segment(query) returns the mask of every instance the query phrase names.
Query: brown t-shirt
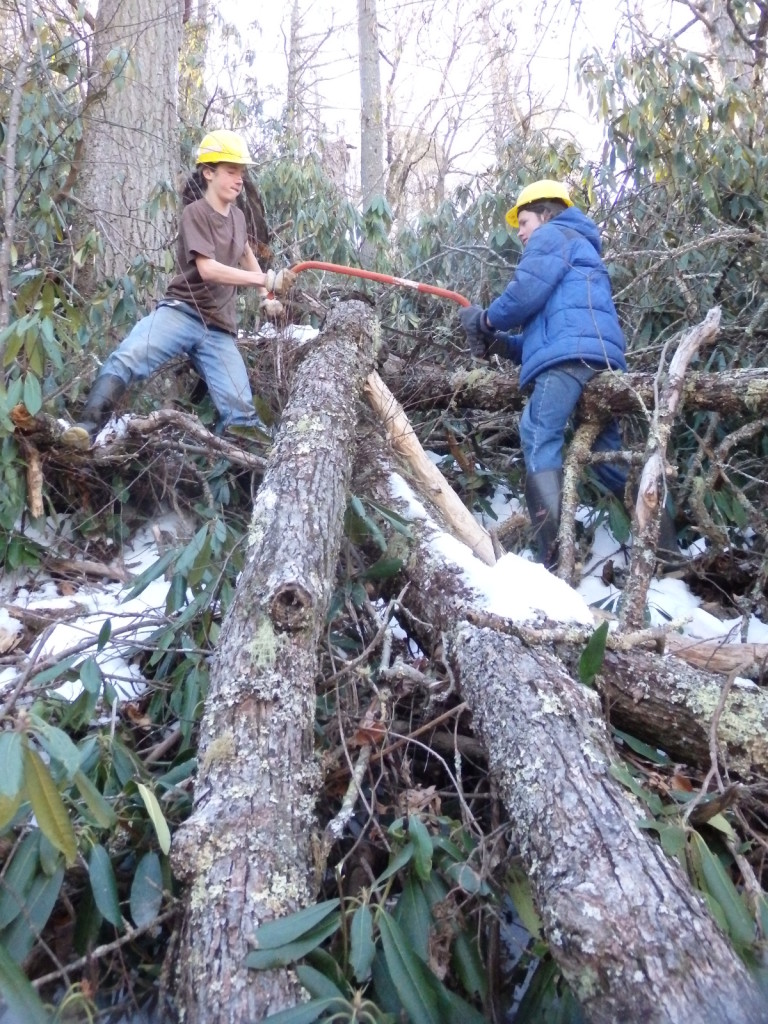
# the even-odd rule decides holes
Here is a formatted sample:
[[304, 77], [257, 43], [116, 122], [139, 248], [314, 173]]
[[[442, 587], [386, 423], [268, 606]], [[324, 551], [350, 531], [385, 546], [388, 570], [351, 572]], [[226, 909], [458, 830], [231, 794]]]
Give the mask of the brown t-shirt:
[[237, 331], [236, 298], [236, 286], [207, 283], [202, 280], [195, 261], [197, 256], [207, 257], [232, 267], [239, 266], [247, 245], [246, 219], [240, 209], [232, 206], [226, 216], [217, 212], [203, 197], [185, 207], [180, 218], [177, 245], [178, 273], [171, 281], [166, 292], [166, 298], [178, 299], [192, 306], [206, 323], [235, 335]]

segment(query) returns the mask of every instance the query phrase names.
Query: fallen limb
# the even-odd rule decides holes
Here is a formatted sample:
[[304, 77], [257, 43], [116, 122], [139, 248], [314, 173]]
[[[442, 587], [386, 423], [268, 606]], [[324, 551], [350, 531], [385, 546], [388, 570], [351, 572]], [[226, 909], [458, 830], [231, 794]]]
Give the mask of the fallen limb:
[[377, 374], [372, 373], [366, 383], [366, 392], [372, 405], [380, 417], [395, 452], [406, 462], [409, 475], [414, 479], [417, 490], [441, 511], [448, 529], [468, 546], [473, 553], [489, 566], [495, 564], [496, 559], [491, 538], [466, 507], [439, 470], [427, 457], [403, 409]]
[[[497, 368], [484, 363], [449, 371], [443, 366], [420, 361], [417, 374], [407, 361], [390, 354], [381, 370], [381, 376], [407, 410], [443, 408], [477, 408], [489, 412], [517, 412], [523, 408], [527, 396], [519, 389], [519, 371], [511, 363], [503, 362]], [[682, 385], [682, 402], [687, 410], [711, 410], [752, 420], [757, 415], [768, 413], [768, 368], [729, 369], [721, 373], [694, 372], [688, 375]], [[629, 372], [624, 374], [600, 373], [584, 388], [579, 411], [584, 419], [602, 420], [606, 417], [642, 413], [653, 408], [656, 394], [656, 374]]]
[[653, 409], [646, 448], [646, 462], [641, 475], [633, 520], [634, 541], [630, 569], [624, 589], [620, 619], [620, 629], [638, 629], [643, 623], [649, 585], [656, 565], [656, 552], [662, 513], [667, 494], [666, 473], [666, 451], [672, 428], [683, 398], [683, 382], [690, 362], [701, 347], [709, 343], [718, 333], [720, 322], [720, 308], [716, 307], [708, 312], [703, 322], [690, 330], [682, 338], [672, 359], [660, 396]]
[[[674, 760], [706, 770], [710, 762], [710, 726], [724, 686], [724, 676], [705, 673], [674, 658], [662, 658], [637, 649], [630, 653], [607, 651], [597, 683], [608, 717], [613, 724], [637, 737], [662, 749]], [[745, 780], [768, 774], [768, 691], [754, 685], [733, 685], [720, 715], [717, 733], [720, 754], [729, 771]]]

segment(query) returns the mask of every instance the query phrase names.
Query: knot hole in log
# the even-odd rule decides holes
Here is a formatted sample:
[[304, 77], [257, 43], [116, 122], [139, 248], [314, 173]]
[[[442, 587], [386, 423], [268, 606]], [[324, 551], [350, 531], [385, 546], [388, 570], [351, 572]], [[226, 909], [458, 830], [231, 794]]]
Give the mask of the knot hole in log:
[[296, 631], [302, 629], [311, 619], [313, 602], [310, 593], [300, 585], [295, 582], [281, 585], [276, 592], [271, 602], [270, 612], [271, 618], [275, 626], [287, 631]]

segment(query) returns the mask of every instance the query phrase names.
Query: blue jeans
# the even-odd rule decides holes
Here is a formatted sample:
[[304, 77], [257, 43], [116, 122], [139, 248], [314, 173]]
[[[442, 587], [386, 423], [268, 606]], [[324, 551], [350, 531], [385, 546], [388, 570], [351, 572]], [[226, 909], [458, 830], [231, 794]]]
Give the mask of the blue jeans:
[[[527, 473], [531, 475], [542, 471], [562, 468], [565, 429], [585, 386], [599, 370], [578, 360], [561, 364], [538, 375], [535, 379], [533, 392], [523, 412], [520, 423], [520, 435]], [[594, 473], [607, 489], [618, 496], [622, 496], [627, 477], [626, 469], [612, 464], [600, 464], [593, 467]], [[621, 451], [622, 445], [617, 422], [613, 419], [596, 438], [593, 450], [599, 452]]]
[[233, 337], [224, 331], [205, 325], [189, 306], [182, 304], [172, 306], [160, 304], [155, 311], [140, 320], [104, 364], [99, 375], [116, 375], [128, 386], [149, 376], [167, 362], [177, 357], [186, 356], [205, 381], [224, 427], [231, 425], [260, 425], [261, 421], [254, 409], [252, 394], [244, 362]]

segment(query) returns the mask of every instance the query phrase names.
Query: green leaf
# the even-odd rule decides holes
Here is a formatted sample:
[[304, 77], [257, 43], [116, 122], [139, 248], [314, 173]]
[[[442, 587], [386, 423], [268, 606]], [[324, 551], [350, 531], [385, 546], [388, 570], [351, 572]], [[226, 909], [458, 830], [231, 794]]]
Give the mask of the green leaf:
[[604, 621], [596, 629], [587, 643], [579, 659], [578, 669], [580, 681], [585, 685], [591, 686], [595, 677], [602, 668], [609, 625], [608, 621]]
[[330, 913], [339, 907], [340, 900], [336, 898], [315, 904], [286, 916], [266, 923], [257, 928], [253, 938], [254, 944], [257, 949], [266, 949], [275, 948], [296, 941], [320, 924]]
[[486, 998], [488, 986], [488, 974], [477, 946], [477, 941], [462, 931], [456, 936], [453, 948], [452, 962], [454, 971], [466, 992], [472, 995], [479, 995], [482, 999]]
[[361, 578], [367, 580], [380, 580], [393, 578], [399, 574], [402, 569], [404, 564], [401, 558], [388, 558], [384, 557], [379, 559], [362, 574]]
[[714, 855], [702, 837], [695, 830], [691, 835], [691, 843], [695, 846], [699, 861], [704, 889], [715, 899], [722, 909], [727, 925], [728, 931], [735, 943], [745, 946], [751, 946], [755, 940], [755, 923], [744, 902], [718, 857]]
[[467, 1002], [440, 983], [439, 988], [439, 997], [442, 1013], [442, 1021], [446, 1024], [487, 1024], [486, 1018]]
[[414, 867], [419, 878], [427, 881], [432, 871], [432, 862], [433, 848], [432, 839], [428, 829], [418, 815], [410, 815], [408, 821], [408, 831], [414, 846]]
[[[99, 665], [94, 657], [88, 657], [79, 667], [79, 677], [85, 690], [91, 694], [99, 694], [103, 680], [103, 674]], [[103, 626], [100, 637], [104, 630]]]
[[53, 876], [37, 875], [26, 898], [22, 913], [15, 919], [4, 934], [3, 942], [8, 953], [17, 963], [23, 962], [33, 947], [48, 920], [60, 893], [65, 871], [63, 864]]
[[429, 903], [423, 886], [412, 873], [408, 873], [403, 884], [403, 889], [393, 915], [416, 954], [426, 961], [428, 957], [430, 931], [432, 920]]
[[51, 1024], [51, 1018], [39, 996], [22, 971], [8, 954], [4, 947], [0, 944], [0, 989], [10, 1019], [28, 1024]]
[[612, 728], [613, 735], [623, 742], [631, 749], [653, 763], [661, 765], [670, 765], [671, 761], [667, 754], [639, 740], [630, 734], [616, 728]]
[[375, 522], [366, 512], [362, 502], [357, 496], [350, 497], [350, 507], [353, 513], [362, 524], [372, 539], [383, 553], [387, 551], [387, 543], [381, 530]]
[[643, 787], [632, 775], [626, 764], [619, 762], [612, 762], [609, 768], [610, 774], [624, 785], [649, 808], [654, 815], [661, 815], [664, 806], [659, 796]]
[[20, 793], [11, 799], [0, 793], [0, 833], [6, 830], [14, 820], [22, 804], [22, 797]]
[[97, 908], [104, 918], [118, 929], [123, 931], [124, 925], [119, 903], [117, 884], [109, 855], [106, 849], [100, 845], [96, 845], [92, 848], [89, 858], [89, 877], [94, 898]]
[[80, 660], [81, 655], [70, 655], [62, 660], [34, 675], [29, 681], [28, 686], [30, 691], [39, 689], [43, 686], [59, 678], [68, 672], [76, 662]]
[[376, 949], [373, 937], [373, 915], [367, 905], [361, 905], [353, 915], [350, 927], [350, 965], [357, 981], [362, 984], [369, 978], [372, 964]]
[[327, 975], [313, 967], [306, 964], [296, 966], [296, 975], [303, 986], [314, 999], [337, 999], [346, 1002], [346, 997], [344, 993]]
[[514, 870], [510, 873], [507, 883], [507, 890], [520, 920], [531, 936], [538, 940], [542, 939], [542, 923], [535, 906], [529, 879], [522, 871]]
[[456, 884], [465, 892], [470, 895], [474, 895], [480, 893], [486, 895], [490, 892], [488, 885], [477, 872], [466, 863], [454, 863], [449, 866], [445, 872], [446, 877]]
[[734, 841], [738, 840], [737, 834], [732, 826], [725, 817], [723, 813], [717, 813], [706, 820], [707, 826], [712, 827], [716, 829], [725, 835], [730, 839]]
[[640, 828], [651, 829], [658, 832], [661, 845], [667, 856], [674, 857], [684, 864], [685, 850], [688, 839], [687, 829], [678, 823], [653, 820], [639, 820], [637, 823]]
[[304, 934], [296, 941], [274, 948], [257, 949], [250, 952], [245, 958], [244, 965], [250, 968], [263, 970], [286, 966], [300, 959], [319, 945], [338, 930], [340, 923], [340, 914], [334, 913], [315, 928]]
[[170, 831], [155, 794], [142, 783], [138, 783], [137, 787], [154, 827], [161, 851], [168, 856], [170, 850], [171, 842]]
[[21, 734], [14, 731], [5, 731], [0, 734], [0, 764], [3, 768], [0, 772], [0, 795], [11, 799], [15, 798], [21, 789], [23, 778], [23, 743]]
[[94, 820], [101, 828], [108, 829], [113, 827], [117, 820], [117, 816], [111, 806], [87, 775], [82, 771], [77, 771], [74, 776], [74, 782]]
[[77, 844], [72, 824], [59, 792], [46, 766], [39, 755], [33, 749], [25, 748], [24, 755], [24, 780], [27, 795], [39, 826], [52, 844], [64, 854], [68, 865], [74, 863], [77, 853]]
[[[314, 1000], [269, 1016], [264, 1020], [275, 1024], [311, 1024], [326, 1013], [338, 1008], [339, 1000], [335, 998], [329, 998], [318, 1000]], [[346, 1006], [345, 1002], [342, 1008]]]
[[393, 985], [403, 1006], [411, 1020], [420, 1024], [444, 1024], [436, 988], [436, 979], [429, 971], [426, 965], [415, 955], [395, 921], [386, 912], [381, 911], [378, 916], [378, 923], [386, 965]]
[[162, 867], [159, 856], [153, 850], [143, 856], [137, 866], [130, 892], [130, 913], [135, 926], [139, 928], [150, 924], [158, 915], [162, 905], [163, 895], [163, 880]]
[[127, 602], [140, 595], [147, 586], [156, 579], [163, 575], [168, 566], [173, 562], [176, 556], [176, 551], [172, 549], [168, 551], [135, 580], [130, 590], [125, 596], [123, 600]]
[[0, 930], [6, 928], [19, 914], [26, 900], [27, 893], [37, 872], [39, 861], [39, 848], [41, 833], [36, 829], [27, 834], [16, 850], [10, 863], [6, 868], [0, 889]]
[[42, 408], [42, 394], [40, 382], [37, 376], [30, 372], [27, 372], [24, 378], [23, 395], [23, 403], [30, 415], [35, 416]]
[[81, 755], [77, 747], [66, 733], [50, 724], [35, 714], [30, 714], [29, 718], [32, 729], [51, 758], [59, 762], [65, 769], [67, 776], [71, 779], [78, 770], [80, 765]]
[[110, 639], [112, 631], [112, 626], [111, 619], [106, 618], [100, 630], [97, 641], [97, 651], [103, 651]]
[[377, 878], [377, 882], [380, 883], [386, 880], [407, 865], [414, 856], [414, 844], [409, 842], [397, 853], [388, 866]]

